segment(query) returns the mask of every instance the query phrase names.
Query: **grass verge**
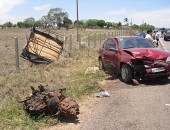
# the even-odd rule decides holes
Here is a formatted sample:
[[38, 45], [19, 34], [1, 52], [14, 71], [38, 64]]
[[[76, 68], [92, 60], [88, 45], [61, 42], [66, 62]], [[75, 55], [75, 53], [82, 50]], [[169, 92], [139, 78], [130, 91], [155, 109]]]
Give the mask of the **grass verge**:
[[[88, 67], [94, 67], [98, 66], [97, 55], [97, 49], [90, 49], [90, 51], [88, 50], [81, 51], [77, 50], [70, 57], [66, 58], [61, 56], [59, 60], [51, 64], [47, 65], [34, 65], [31, 67], [28, 65], [23, 64], [18, 72], [14, 70], [4, 76], [0, 81], [1, 92], [0, 96], [1, 100], [0, 111], [0, 127], [3, 129], [11, 129], [11, 130], [15, 129], [22, 130], [20, 129], [29, 130], [35, 130], [41, 127], [46, 127], [59, 122], [58, 118], [52, 118], [47, 122], [48, 117], [44, 116], [35, 119], [26, 114], [25, 113], [21, 104], [16, 101], [23, 99], [31, 93], [31, 90], [29, 86], [33, 86], [37, 87], [40, 84], [47, 85], [50, 87], [56, 88], [67, 87], [65, 95], [74, 98], [77, 102], [81, 102], [81, 98], [94, 92], [99, 88], [97, 82], [105, 78], [105, 73], [102, 71], [98, 71], [94, 73], [84, 73]], [[29, 64], [28, 62], [22, 59], [24, 64], [25, 62]]]

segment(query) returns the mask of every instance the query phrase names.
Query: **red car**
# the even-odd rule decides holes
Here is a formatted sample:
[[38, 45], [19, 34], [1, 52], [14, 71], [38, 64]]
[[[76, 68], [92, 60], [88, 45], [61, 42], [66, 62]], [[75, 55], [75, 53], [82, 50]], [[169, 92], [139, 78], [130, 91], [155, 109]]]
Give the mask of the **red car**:
[[154, 45], [144, 38], [135, 36], [123, 36], [121, 37], [115, 37], [107, 38], [104, 43], [103, 43], [99, 49], [99, 58], [98, 56], [99, 64], [99, 69], [105, 69], [106, 65], [113, 65], [121, 76], [122, 81], [127, 83], [131, 81], [133, 80], [131, 79], [137, 79], [137, 80], [149, 77], [165, 77], [167, 78], [170, 74], [170, 53], [159, 48], [154, 47]]

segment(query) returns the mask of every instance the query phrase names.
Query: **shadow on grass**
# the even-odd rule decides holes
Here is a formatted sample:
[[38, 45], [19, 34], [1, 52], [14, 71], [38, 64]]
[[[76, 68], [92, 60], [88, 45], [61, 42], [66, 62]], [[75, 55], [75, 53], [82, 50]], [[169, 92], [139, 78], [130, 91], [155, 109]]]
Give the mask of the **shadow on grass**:
[[78, 124], [79, 122], [78, 117], [76, 116], [67, 117], [63, 114], [56, 115], [44, 114], [43, 114], [39, 116], [32, 116], [28, 114], [27, 114], [30, 118], [31, 119], [35, 121], [36, 122], [41, 122], [41, 121], [49, 125], [49, 126], [53, 126], [58, 124], [59, 123], [71, 123]]
[[119, 79], [119, 76], [116, 70], [117, 69], [112, 66], [113, 65], [108, 65], [104, 68], [106, 69], [104, 70], [106, 74], [110, 75], [112, 77], [110, 77], [105, 80], [112, 80]]
[[58, 115], [58, 120], [63, 123], [72, 123], [76, 124], [79, 123], [78, 117], [76, 116], [70, 117], [66, 117], [62, 115], [60, 115], [59, 117]]

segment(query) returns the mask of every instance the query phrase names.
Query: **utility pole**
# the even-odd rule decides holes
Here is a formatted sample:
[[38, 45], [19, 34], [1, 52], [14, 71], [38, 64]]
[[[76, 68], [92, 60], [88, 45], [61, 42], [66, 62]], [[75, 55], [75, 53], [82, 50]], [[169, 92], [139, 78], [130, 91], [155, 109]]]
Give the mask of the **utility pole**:
[[78, 40], [78, 36], [79, 32], [78, 31], [79, 23], [78, 19], [79, 21], [78, 14], [78, 0], [76, 0], [77, 10], [77, 42]]

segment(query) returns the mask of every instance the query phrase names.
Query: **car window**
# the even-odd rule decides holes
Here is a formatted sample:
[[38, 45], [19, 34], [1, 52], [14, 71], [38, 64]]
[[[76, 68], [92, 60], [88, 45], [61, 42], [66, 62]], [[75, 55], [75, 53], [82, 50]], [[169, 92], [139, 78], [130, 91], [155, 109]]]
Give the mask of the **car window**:
[[105, 44], [105, 49], [108, 50], [111, 48], [115, 48], [116, 50], [116, 45], [114, 41], [110, 39], [109, 38]]
[[126, 38], [119, 38], [118, 40], [120, 45], [122, 49], [135, 48], [153, 48], [154, 46], [154, 45], [144, 38], [137, 38], [133, 37], [130, 37]]
[[167, 33], [170, 33], [170, 30], [167, 30]]

